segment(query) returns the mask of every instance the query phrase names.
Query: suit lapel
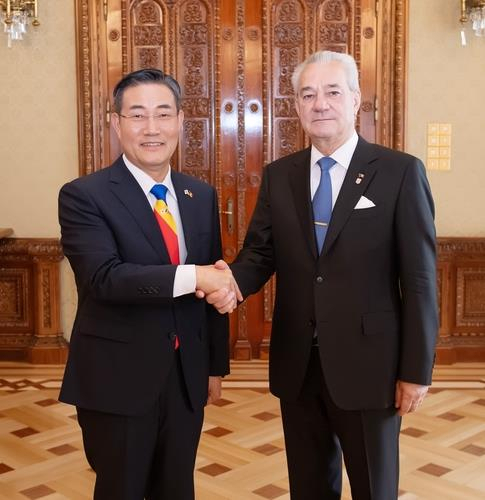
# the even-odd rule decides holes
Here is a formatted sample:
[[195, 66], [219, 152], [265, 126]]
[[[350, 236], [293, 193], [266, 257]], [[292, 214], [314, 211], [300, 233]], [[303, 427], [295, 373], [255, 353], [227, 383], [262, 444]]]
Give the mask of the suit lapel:
[[294, 198], [294, 204], [302, 230], [304, 239], [307, 243], [312, 256], [316, 259], [317, 253], [314, 229], [313, 224], [313, 217], [311, 201], [310, 186], [310, 165], [311, 149], [307, 148], [295, 159], [289, 170], [289, 181]]
[[193, 195], [192, 197], [186, 193], [186, 186], [184, 183], [184, 176], [179, 173], [172, 170], [171, 176], [177, 199], [178, 206], [183, 227], [184, 238], [187, 251], [187, 255], [186, 262], [189, 263], [197, 242], [194, 239], [198, 233], [197, 226], [196, 228], [197, 220], [196, 214], [197, 210], [197, 203], [194, 202]]
[[358, 143], [333, 210], [331, 220], [322, 251], [322, 255], [327, 253], [337, 238], [355, 207], [358, 201], [366, 189], [376, 171], [376, 165], [373, 161], [376, 159], [375, 148], [360, 137]]
[[162, 234], [152, 210], [143, 191], [137, 181], [131, 174], [120, 157], [113, 165], [110, 176], [110, 189], [132, 215], [134, 219], [141, 229], [145, 236], [162, 260], [170, 262], [170, 259]]

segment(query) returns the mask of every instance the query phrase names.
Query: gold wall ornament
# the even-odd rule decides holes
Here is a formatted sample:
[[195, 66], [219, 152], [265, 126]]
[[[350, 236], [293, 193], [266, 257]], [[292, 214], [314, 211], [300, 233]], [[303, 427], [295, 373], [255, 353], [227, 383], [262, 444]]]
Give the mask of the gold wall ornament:
[[38, 18], [38, 0], [0, 0], [0, 19], [3, 23], [4, 31], [7, 35], [7, 44], [10, 49], [12, 46], [12, 41], [16, 41], [23, 40], [23, 36], [27, 33], [27, 27], [31, 18], [32, 20], [32, 26], [36, 27], [40, 25]]
[[471, 22], [471, 27], [475, 35], [481, 37], [485, 37], [485, 0], [460, 0], [461, 4], [461, 12], [460, 21], [462, 25], [461, 32], [461, 42], [463, 46], [467, 45], [465, 30], [467, 23]]

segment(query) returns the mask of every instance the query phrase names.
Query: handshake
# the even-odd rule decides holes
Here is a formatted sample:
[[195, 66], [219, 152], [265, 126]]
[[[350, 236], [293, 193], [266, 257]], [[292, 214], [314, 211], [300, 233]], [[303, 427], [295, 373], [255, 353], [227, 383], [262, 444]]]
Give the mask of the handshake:
[[214, 265], [196, 266], [196, 296], [199, 298], [205, 298], [209, 304], [212, 304], [220, 314], [231, 313], [243, 299], [242, 295], [230, 269], [227, 263], [222, 260], [218, 260]]

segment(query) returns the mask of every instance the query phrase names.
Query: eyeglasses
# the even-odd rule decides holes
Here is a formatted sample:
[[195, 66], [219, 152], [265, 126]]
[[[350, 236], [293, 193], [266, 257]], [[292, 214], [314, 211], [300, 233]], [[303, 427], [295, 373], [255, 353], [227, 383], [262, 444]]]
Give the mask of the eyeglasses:
[[149, 119], [152, 118], [157, 122], [163, 122], [168, 121], [176, 117], [178, 114], [162, 112], [164, 113], [159, 113], [152, 115], [147, 115], [139, 113], [134, 114], [130, 115], [125, 115], [118, 113], [119, 116], [124, 118], [135, 124], [144, 124], [148, 123]]

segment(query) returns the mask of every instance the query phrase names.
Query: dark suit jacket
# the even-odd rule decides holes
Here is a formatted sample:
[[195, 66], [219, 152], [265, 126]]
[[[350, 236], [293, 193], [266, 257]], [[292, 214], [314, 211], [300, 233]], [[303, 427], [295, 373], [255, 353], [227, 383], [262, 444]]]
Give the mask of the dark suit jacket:
[[[171, 265], [160, 229], [144, 193], [120, 157], [111, 167], [66, 184], [61, 190], [59, 198], [59, 214], [64, 252], [74, 271], [78, 294], [78, 307], [71, 339], [69, 356], [60, 396], [61, 401], [89, 409], [127, 415], [141, 414], [150, 409], [163, 388], [174, 359], [174, 335], [179, 336], [181, 361], [191, 404], [195, 407], [206, 402], [209, 375], [223, 375], [229, 372], [227, 317], [219, 315], [211, 306], [189, 294], [174, 299], [172, 295], [176, 266]], [[177, 196], [188, 254], [186, 264], [212, 264], [222, 256], [216, 192], [212, 187], [191, 177], [172, 171], [172, 180]], [[193, 195], [184, 194], [185, 189]]]
[[[321, 255], [317, 256], [310, 195], [310, 148], [280, 159], [265, 167], [258, 200], [242, 250], [231, 268], [244, 296], [257, 291], [272, 274], [276, 272], [276, 293], [270, 350], [270, 388], [280, 398], [291, 400], [298, 396], [306, 373], [315, 327], [318, 335], [323, 372], [333, 401], [343, 409], [383, 408], [393, 404], [397, 379], [420, 384], [430, 384], [438, 325], [436, 292], [434, 206], [422, 163], [413, 156], [368, 143], [360, 138], [336, 203]], [[377, 206], [364, 209], [353, 209], [363, 194]]]

